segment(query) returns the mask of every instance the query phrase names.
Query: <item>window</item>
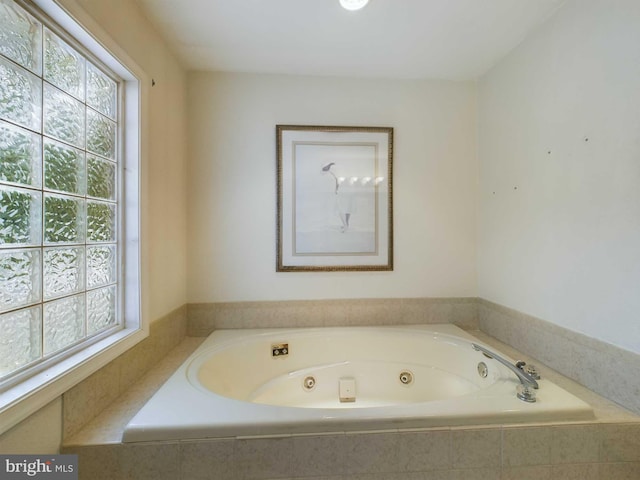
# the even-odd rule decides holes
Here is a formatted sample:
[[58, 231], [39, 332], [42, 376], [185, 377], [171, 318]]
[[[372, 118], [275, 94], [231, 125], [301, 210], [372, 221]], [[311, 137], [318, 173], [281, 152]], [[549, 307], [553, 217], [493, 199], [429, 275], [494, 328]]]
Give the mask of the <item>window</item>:
[[[137, 79], [78, 25], [71, 21], [93, 47], [89, 49], [33, 5], [12, 0], [0, 0], [0, 390], [6, 390], [21, 381], [129, 327], [139, 329], [136, 245], [132, 245], [127, 266], [124, 262], [124, 245], [130, 245], [125, 229], [135, 230], [130, 236], [137, 238], [137, 121]], [[127, 91], [134, 107], [125, 108], [123, 99]], [[136, 291], [125, 294], [125, 276]], [[128, 138], [129, 150], [122, 148], [127, 130], [133, 132]], [[124, 166], [128, 168], [129, 186], [125, 185]], [[127, 322], [125, 312], [134, 312], [135, 317]]]

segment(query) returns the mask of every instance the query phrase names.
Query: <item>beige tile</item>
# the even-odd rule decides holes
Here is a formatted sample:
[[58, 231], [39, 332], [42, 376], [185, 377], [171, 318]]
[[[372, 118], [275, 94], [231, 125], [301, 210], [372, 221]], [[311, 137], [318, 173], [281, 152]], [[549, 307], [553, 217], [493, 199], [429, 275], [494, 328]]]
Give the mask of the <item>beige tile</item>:
[[183, 339], [187, 337], [187, 325], [188, 321], [187, 312], [187, 306], [186, 304], [178, 309], [176, 318], [174, 321], [173, 327], [175, 336], [175, 342], [171, 348], [173, 348], [181, 343]]
[[215, 315], [215, 304], [187, 304], [187, 336], [207, 336], [214, 330], [215, 326], [214, 313]]
[[429, 306], [432, 302], [431, 299], [425, 298], [406, 298], [401, 300], [400, 313], [401, 321], [405, 324], [428, 324], [428, 310]]
[[600, 480], [636, 480], [640, 479], [640, 462], [627, 462], [623, 463], [603, 463], [599, 465], [599, 476]]
[[[315, 477], [293, 477], [289, 479], [276, 479], [279, 480], [345, 480], [346, 477], [338, 476], [321, 476], [317, 477], [313, 476]], [[186, 480], [188, 479], [184, 479], [182, 480]]]
[[122, 478], [128, 480], [174, 480], [180, 477], [180, 447], [178, 443], [163, 443], [161, 444], [154, 444], [122, 445], [119, 450], [119, 454]]
[[238, 475], [244, 479], [260, 479], [274, 477], [291, 477], [293, 445], [291, 436], [281, 438], [241, 439], [235, 441], [234, 457]]
[[372, 473], [399, 472], [398, 447], [398, 434], [390, 433], [376, 433], [374, 434], [349, 434], [345, 436], [346, 440], [346, 465], [345, 469], [347, 474]]
[[477, 304], [475, 298], [405, 298], [401, 299], [400, 314], [393, 324], [426, 324], [453, 323], [459, 326], [469, 329], [478, 328], [477, 317]]
[[477, 328], [477, 303], [475, 298], [421, 298], [411, 299], [378, 298], [374, 299], [349, 299], [219, 303], [201, 304], [188, 304], [187, 309], [187, 335], [205, 336], [215, 329], [229, 328], [313, 327], [320, 326], [393, 325], [439, 323], [455, 323], [467, 328]]
[[84, 426], [79, 432], [74, 435], [64, 439], [65, 446], [74, 447], [89, 445], [98, 445], [108, 443], [120, 443], [122, 438], [122, 433], [129, 420], [138, 410], [130, 411], [130, 415], [124, 415], [122, 409], [112, 406], [106, 409], [99, 415]]
[[428, 472], [396, 472], [372, 474], [359, 474], [342, 477], [343, 480], [450, 480], [450, 475], [448, 471], [430, 471]]
[[[582, 358], [584, 377], [576, 379], [593, 390], [640, 414], [640, 388], [637, 381], [633, 376], [625, 373], [640, 370], [640, 355], [626, 351], [608, 344], [590, 339], [592, 345], [582, 347], [584, 351]], [[623, 364], [624, 368], [620, 368]]]
[[552, 478], [555, 480], [600, 480], [599, 473], [599, 468], [598, 464], [580, 464], [574, 465], [568, 464], [566, 465], [556, 465], [552, 466]]
[[167, 333], [167, 323], [163, 322], [162, 328], [158, 329], [151, 329], [150, 335], [140, 344], [140, 348], [144, 351], [144, 355], [140, 364], [141, 373], [143, 374], [158, 363], [168, 352], [164, 349], [166, 342], [163, 337], [166, 337]]
[[301, 436], [292, 438], [293, 447], [292, 458], [292, 475], [301, 477], [306, 476], [326, 476], [342, 474], [345, 470], [346, 456], [346, 439], [345, 435], [324, 435], [320, 436]]
[[397, 323], [402, 301], [399, 299], [357, 299], [353, 300], [343, 301], [344, 315], [346, 322], [345, 326], [393, 325]]
[[568, 463], [572, 464], [583, 463], [597, 463], [599, 460], [600, 441], [601, 431], [598, 425], [569, 425], [565, 426], [557, 426], [550, 429], [552, 431], [551, 452], [551, 464], [561, 464]]
[[524, 466], [522, 467], [515, 467], [503, 468], [502, 473], [501, 480], [555, 480], [552, 474], [552, 466]]
[[222, 478], [226, 480], [231, 480], [238, 478], [236, 464], [234, 460], [234, 440], [230, 439], [226, 440], [219, 440], [192, 442], [180, 442], [180, 451], [181, 478], [185, 480], [208, 480], [212, 478]]
[[451, 323], [453, 316], [453, 307], [451, 303], [445, 302], [435, 302], [428, 305], [426, 323], [430, 324]]
[[478, 307], [475, 299], [469, 299], [470, 301], [453, 302], [450, 322], [466, 330], [479, 329], [478, 314]]
[[101, 446], [83, 447], [68, 451], [62, 453], [78, 454], [78, 472], [79, 480], [121, 480], [123, 477], [121, 462], [121, 458], [123, 449], [121, 445], [99, 445]]
[[422, 471], [451, 468], [451, 432], [448, 430], [437, 431], [439, 430], [407, 433], [402, 433], [398, 435], [399, 447], [399, 466], [401, 471]]
[[499, 467], [501, 463], [501, 429], [496, 429], [489, 428], [485, 429], [470, 429], [458, 430], [454, 429], [452, 432], [452, 463], [454, 468], [491, 467]]
[[[453, 480], [452, 474], [451, 470], [436, 470], [417, 473], [419, 472], [414, 473], [404, 474], [408, 477], [400, 477], [400, 479], [405, 480]], [[471, 480], [468, 476], [466, 480]], [[491, 480], [489, 479], [482, 479], [485, 480]]]
[[186, 336], [187, 318], [187, 309], [185, 305], [171, 312], [171, 313], [164, 317], [166, 323], [164, 327], [160, 341], [160, 348], [163, 355], [177, 346]]
[[275, 308], [269, 309], [271, 314], [267, 319], [270, 327], [301, 328], [310, 327], [320, 327], [324, 325], [325, 316], [324, 309], [324, 303], [319, 301], [298, 301], [294, 302], [278, 302]]
[[[93, 419], [86, 423], [84, 427], [74, 435], [64, 437], [64, 445], [98, 444], [102, 442], [108, 442], [120, 441], [124, 427], [127, 423], [150, 397], [185, 359], [204, 339], [200, 337], [186, 338], [160, 362], [109, 406]], [[78, 396], [79, 401], [87, 402], [86, 398], [82, 401], [82, 396]]]
[[298, 301], [256, 302], [240, 302], [233, 304], [226, 303], [222, 304], [214, 304], [214, 310], [215, 328], [278, 328], [322, 326], [324, 319], [321, 303], [314, 301], [300, 300]]
[[474, 468], [472, 469], [461, 469], [451, 470], [449, 475], [450, 480], [500, 480], [501, 474], [501, 470], [498, 468]]
[[61, 396], [57, 398], [5, 432], [0, 435], [0, 453], [5, 454], [53, 454], [58, 453], [62, 436], [62, 420], [63, 404]]
[[482, 299], [478, 299], [478, 314], [480, 329], [498, 339], [534, 357], [561, 373], [585, 385], [599, 394], [609, 398], [635, 412], [640, 414], [640, 397], [637, 384], [630, 376], [621, 374], [620, 365], [627, 365], [627, 370], [634, 371], [640, 369], [640, 356], [573, 331], [563, 328], [541, 319], [512, 310]]
[[96, 377], [91, 375], [63, 394], [63, 438], [68, 438], [76, 433], [99, 413], [95, 410], [96, 388]]
[[116, 359], [115, 361], [119, 363], [120, 372], [119, 381], [119, 388], [121, 392], [125, 391], [135, 383], [145, 372], [148, 362], [147, 358], [149, 354], [150, 342], [148, 338], [142, 341]]
[[604, 463], [607, 462], [640, 462], [640, 423], [635, 424], [619, 424], [603, 425], [600, 450], [600, 461]]
[[507, 341], [511, 335], [511, 323], [507, 315], [487, 305], [481, 300], [478, 307], [478, 321], [480, 330], [485, 333], [493, 337], [502, 341]]
[[94, 410], [98, 413], [106, 408], [114, 402], [121, 395], [119, 380], [120, 370], [120, 364], [113, 362], [111, 362], [93, 374], [94, 378], [95, 398]]
[[503, 433], [503, 452], [502, 465], [508, 467], [532, 465], [542, 465], [550, 463], [552, 432], [551, 428], [543, 427], [530, 428], [524, 427], [516, 427], [512, 428], [504, 428]]

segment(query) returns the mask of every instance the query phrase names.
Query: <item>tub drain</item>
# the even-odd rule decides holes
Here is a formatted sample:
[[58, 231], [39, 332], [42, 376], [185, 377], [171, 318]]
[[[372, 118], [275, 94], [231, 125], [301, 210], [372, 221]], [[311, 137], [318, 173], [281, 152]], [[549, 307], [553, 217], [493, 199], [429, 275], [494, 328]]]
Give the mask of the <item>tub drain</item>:
[[413, 374], [409, 371], [404, 371], [400, 373], [399, 378], [400, 382], [405, 385], [409, 385], [414, 382], [413, 381]]

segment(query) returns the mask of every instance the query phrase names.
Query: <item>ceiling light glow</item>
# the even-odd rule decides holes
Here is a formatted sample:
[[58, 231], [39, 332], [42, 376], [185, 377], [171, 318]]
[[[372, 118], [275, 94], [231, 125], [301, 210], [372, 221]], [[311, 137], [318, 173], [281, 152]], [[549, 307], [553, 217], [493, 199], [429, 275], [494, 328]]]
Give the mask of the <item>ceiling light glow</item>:
[[353, 11], [358, 10], [366, 6], [369, 0], [339, 0], [341, 6], [347, 10]]

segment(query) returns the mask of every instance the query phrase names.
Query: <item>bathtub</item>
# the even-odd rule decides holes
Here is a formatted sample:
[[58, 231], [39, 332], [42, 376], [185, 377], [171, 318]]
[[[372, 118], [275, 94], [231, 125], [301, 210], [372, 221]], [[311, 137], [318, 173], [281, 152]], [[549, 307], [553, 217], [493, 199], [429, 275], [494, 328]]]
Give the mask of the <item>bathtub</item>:
[[512, 361], [453, 325], [426, 326], [310, 328], [297, 329], [219, 330], [210, 335], [131, 420], [125, 428], [123, 442], [132, 442], [246, 436], [269, 436], [311, 433], [421, 428], [443, 426], [581, 420], [593, 418], [591, 406], [542, 377], [534, 404], [516, 398], [516, 389], [521, 382], [507, 367], [471, 347], [474, 342]]

